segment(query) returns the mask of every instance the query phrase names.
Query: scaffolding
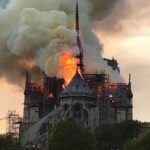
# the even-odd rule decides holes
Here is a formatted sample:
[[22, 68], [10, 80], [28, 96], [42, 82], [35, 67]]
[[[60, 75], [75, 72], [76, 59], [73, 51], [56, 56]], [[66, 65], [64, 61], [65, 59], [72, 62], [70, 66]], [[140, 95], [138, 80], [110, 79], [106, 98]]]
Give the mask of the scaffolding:
[[19, 114], [16, 113], [16, 110], [13, 111], [9, 110], [7, 114], [6, 121], [7, 125], [6, 123], [6, 132], [9, 133], [13, 133], [17, 138], [19, 135], [19, 123], [21, 118], [20, 118]]

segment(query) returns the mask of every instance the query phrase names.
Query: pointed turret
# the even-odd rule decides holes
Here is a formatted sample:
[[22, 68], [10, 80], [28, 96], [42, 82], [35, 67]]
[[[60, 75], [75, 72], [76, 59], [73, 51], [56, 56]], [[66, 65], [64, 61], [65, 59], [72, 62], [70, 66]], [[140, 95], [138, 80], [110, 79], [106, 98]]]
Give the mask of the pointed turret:
[[77, 39], [77, 45], [79, 48], [80, 53], [77, 55], [78, 60], [79, 58], [79, 63], [77, 65], [79, 68], [82, 75], [84, 72], [83, 56], [83, 49], [81, 44], [80, 35], [80, 26], [79, 17], [79, 13], [78, 0], [76, 0], [76, 16], [75, 17], [76, 21], [76, 25]]
[[27, 70], [26, 75], [25, 89], [24, 94], [29, 94], [30, 90], [30, 86], [31, 82], [29, 72]]
[[129, 78], [128, 89], [127, 95], [131, 100], [133, 98], [133, 94], [131, 88], [131, 74], [129, 74]]
[[129, 81], [128, 86], [131, 90], [131, 74], [129, 74]]

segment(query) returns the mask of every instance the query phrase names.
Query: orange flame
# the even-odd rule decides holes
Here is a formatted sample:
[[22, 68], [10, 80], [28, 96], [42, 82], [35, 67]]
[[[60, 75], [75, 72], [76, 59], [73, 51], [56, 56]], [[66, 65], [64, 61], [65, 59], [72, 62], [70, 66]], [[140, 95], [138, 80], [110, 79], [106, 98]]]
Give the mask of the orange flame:
[[66, 84], [68, 84], [70, 82], [74, 75], [76, 71], [77, 67], [77, 60], [76, 58], [72, 56], [72, 52], [64, 50], [59, 59], [59, 66], [61, 69], [60, 74], [65, 80]]

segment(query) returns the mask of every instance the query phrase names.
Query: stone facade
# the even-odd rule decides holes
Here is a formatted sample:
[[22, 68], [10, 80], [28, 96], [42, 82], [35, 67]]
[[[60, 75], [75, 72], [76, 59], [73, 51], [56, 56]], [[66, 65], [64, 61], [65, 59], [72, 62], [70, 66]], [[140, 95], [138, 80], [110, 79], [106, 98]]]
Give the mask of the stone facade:
[[53, 105], [53, 109], [49, 109], [49, 113], [42, 117], [40, 117], [40, 113], [39, 111], [41, 106], [40, 104], [42, 100], [40, 99], [35, 100], [30, 98], [33, 97], [29, 95], [33, 93], [30, 90], [29, 94], [26, 90], [25, 93], [25, 97], [24, 116], [23, 120], [21, 124], [21, 130], [20, 139], [22, 146], [30, 147], [36, 145], [41, 150], [46, 144], [47, 139], [49, 131], [51, 130], [56, 123], [60, 121], [70, 117], [75, 119], [77, 123], [90, 128], [93, 130], [97, 127], [103, 124], [115, 123], [120, 122], [126, 120], [132, 120], [132, 100], [131, 83], [129, 80], [129, 84], [120, 83], [114, 85], [117, 87], [111, 87], [103, 86], [101, 92], [101, 96], [95, 95], [93, 90], [90, 87], [82, 75], [77, 71], [75, 75], [68, 86], [59, 94], [58, 102]]
[[[97, 73], [96, 71], [93, 73], [85, 73], [83, 59], [83, 50], [82, 45], [80, 40], [79, 21], [78, 2], [76, 5], [76, 21], [77, 41], [77, 45], [79, 49], [79, 54], [75, 57], [80, 60], [78, 60], [77, 68], [80, 70], [80, 74], [77, 70], [70, 83], [66, 87], [65, 84], [64, 79], [60, 79], [55, 77], [49, 77], [43, 74], [43, 83], [39, 85], [31, 81], [29, 73], [26, 74], [25, 94], [24, 109], [24, 114], [22, 122], [20, 124], [20, 141], [23, 147], [26, 147], [26, 149], [31, 149], [31, 147], [35, 147], [41, 150], [45, 150], [45, 147], [49, 133], [56, 123], [60, 121], [70, 117], [75, 119], [77, 123], [78, 123], [93, 130], [97, 127], [103, 124], [117, 123], [123, 121], [132, 119], [132, 97], [133, 97], [131, 89], [131, 76], [129, 79], [129, 83], [111, 83], [109, 79], [109, 75], [104, 73]], [[114, 59], [110, 60], [108, 59], [104, 59], [104, 63], [119, 73], [120, 69], [116, 60]]]

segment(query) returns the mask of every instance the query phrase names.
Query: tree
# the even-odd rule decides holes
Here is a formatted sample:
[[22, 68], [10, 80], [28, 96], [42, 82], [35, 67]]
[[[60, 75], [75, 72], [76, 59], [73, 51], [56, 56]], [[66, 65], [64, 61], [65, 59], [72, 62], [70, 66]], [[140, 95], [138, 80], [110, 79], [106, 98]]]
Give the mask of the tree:
[[95, 135], [97, 142], [97, 150], [110, 150], [111, 148], [114, 149], [122, 149], [124, 144], [128, 142], [128, 140], [132, 139], [138, 136], [138, 134], [146, 128], [148, 128], [148, 124], [139, 122], [140, 121], [126, 121], [121, 123], [115, 124], [111, 124], [102, 126], [96, 129], [95, 134]]
[[[48, 146], [47, 150], [95, 150], [95, 146], [97, 150], [102, 150], [119, 149], [123, 149], [124, 145], [129, 141], [132, 139], [134, 139], [142, 132], [146, 129], [150, 127], [148, 123], [142, 123], [138, 121], [126, 121], [121, 123], [104, 125], [96, 129], [94, 134], [91, 133], [90, 130], [79, 125], [73, 120], [72, 119], [68, 119], [57, 124], [49, 135]], [[132, 148], [130, 149], [124, 149], [127, 150], [135, 150]], [[148, 149], [138, 149], [141, 150], [149, 150], [150, 148]]]
[[8, 133], [6, 134], [0, 135], [0, 150], [10, 148], [10, 147], [13, 148], [17, 146], [17, 140], [13, 133]]
[[131, 140], [124, 146], [124, 150], [150, 150], [150, 130], [148, 130], [144, 132], [139, 135], [138, 137]]
[[95, 142], [96, 144], [94, 137], [90, 131], [90, 130], [79, 125], [72, 119], [68, 119], [64, 121], [62, 121], [55, 126], [53, 130], [50, 134], [49, 136], [47, 150], [95, 150]]

